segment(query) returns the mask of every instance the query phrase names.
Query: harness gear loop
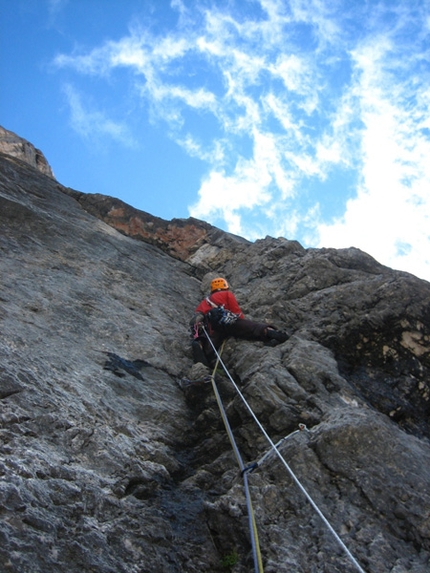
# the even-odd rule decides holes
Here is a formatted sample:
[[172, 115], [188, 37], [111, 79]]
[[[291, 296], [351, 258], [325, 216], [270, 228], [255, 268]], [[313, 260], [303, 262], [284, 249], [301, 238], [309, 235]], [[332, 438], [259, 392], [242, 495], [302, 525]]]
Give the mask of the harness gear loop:
[[193, 327], [193, 331], [192, 335], [193, 339], [195, 339], [199, 338], [199, 326], [198, 324], [194, 324]]
[[209, 296], [204, 300], [213, 308], [206, 314], [209, 324], [213, 325], [213, 323], [223, 327], [228, 326], [232, 324], [239, 318], [239, 314], [234, 313], [228, 309], [226, 309], [224, 305], [220, 305], [213, 302], [210, 298]]

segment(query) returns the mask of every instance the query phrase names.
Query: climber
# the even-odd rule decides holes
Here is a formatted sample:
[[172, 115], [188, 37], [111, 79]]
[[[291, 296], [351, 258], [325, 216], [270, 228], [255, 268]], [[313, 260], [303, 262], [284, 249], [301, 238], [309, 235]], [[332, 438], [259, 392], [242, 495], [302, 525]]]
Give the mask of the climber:
[[196, 309], [195, 314], [190, 323], [193, 338], [192, 347], [194, 363], [202, 363], [207, 366], [213, 365], [215, 356], [212, 346], [206, 335], [207, 332], [214, 346], [217, 350], [226, 338], [231, 336], [242, 339], [264, 341], [272, 346], [286, 341], [288, 337], [287, 332], [276, 330], [272, 325], [246, 320], [234, 294], [230, 290], [226, 279], [219, 277], [212, 280], [211, 285], [211, 294], [202, 301]]

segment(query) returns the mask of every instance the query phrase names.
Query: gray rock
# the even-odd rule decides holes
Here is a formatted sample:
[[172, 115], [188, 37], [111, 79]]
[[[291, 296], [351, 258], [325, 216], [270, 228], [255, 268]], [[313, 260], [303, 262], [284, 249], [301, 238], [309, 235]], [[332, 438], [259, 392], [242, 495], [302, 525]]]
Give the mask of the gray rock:
[[52, 169], [41, 150], [37, 148], [31, 143], [12, 132], [0, 126], [0, 152], [10, 156], [18, 158], [39, 170], [41, 172], [50, 177], [55, 178]]
[[[135, 240], [102, 220], [92, 200], [89, 214], [83, 194], [69, 190], [20, 159], [0, 154], [0, 560], [4, 570], [16, 573], [70, 573], [85, 571], [104, 573], [251, 571], [253, 566], [244, 483], [204, 368], [192, 367], [188, 321], [214, 275], [226, 275], [248, 317], [273, 323], [292, 332], [288, 341], [273, 348], [257, 343], [229, 339], [222, 354], [230, 376], [218, 372], [215, 377], [235, 439], [245, 465], [264, 459], [248, 476], [265, 572], [354, 572], [353, 565], [290, 474], [289, 467], [366, 572], [423, 573], [430, 568], [430, 469], [429, 418], [430, 284], [408, 274], [388, 269], [357, 249], [305, 249], [293, 240], [269, 238], [251, 243], [196, 223], [202, 242], [192, 251], [167, 244], [177, 236], [166, 222], [157, 226], [171, 234]], [[267, 436], [278, 445], [285, 464], [271, 448]], [[183, 380], [193, 382], [187, 392]]]

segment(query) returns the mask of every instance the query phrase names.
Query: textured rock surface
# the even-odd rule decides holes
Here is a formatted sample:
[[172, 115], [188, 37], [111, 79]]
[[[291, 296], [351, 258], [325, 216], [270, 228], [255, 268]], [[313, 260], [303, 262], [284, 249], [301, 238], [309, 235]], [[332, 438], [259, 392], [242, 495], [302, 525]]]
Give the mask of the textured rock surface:
[[50, 177], [54, 178], [54, 174], [43, 153], [32, 144], [14, 133], [0, 126], [0, 152], [20, 159], [39, 170], [41, 172]]
[[[175, 219], [168, 221], [134, 208], [118, 199], [98, 194], [85, 194], [67, 188], [67, 193], [76, 199], [87, 212], [95, 216], [127, 236], [149, 243], [158, 247], [174, 257], [194, 265], [198, 269], [210, 269], [206, 262], [207, 256], [212, 257], [227, 245], [234, 242], [238, 247], [250, 244], [245, 239], [223, 232], [207, 223], [193, 218], [185, 219]], [[199, 250], [199, 255], [195, 254]]]
[[[168, 231], [137, 241], [110, 227], [88, 206], [94, 199], [65, 188], [17, 158], [0, 156], [0, 561], [4, 571], [18, 573], [72, 573], [80, 571], [108, 573], [249, 571], [253, 569], [243, 484], [209, 384], [193, 385], [185, 393], [177, 381], [193, 378], [187, 328], [188, 319], [215, 273], [227, 275], [247, 316], [286, 326], [293, 334], [287, 342], [272, 349], [260, 343], [228, 340], [222, 357], [241, 391], [274, 443], [306, 423], [308, 429], [284, 440], [279, 448], [288, 464], [367, 573], [426, 573], [430, 566], [430, 468], [429, 417], [430, 283], [384, 267], [359, 250], [305, 250], [295, 241], [267, 238], [252, 244], [195, 221], [173, 225], [195, 225], [194, 246], [181, 249], [167, 222], [159, 221], [155, 227]], [[333, 573], [355, 570], [277, 457], [273, 453], [249, 477], [265, 572]], [[229, 380], [220, 376], [219, 387], [238, 446], [246, 463], [259, 460], [269, 446]], [[99, 206], [115, 200], [98, 198]]]

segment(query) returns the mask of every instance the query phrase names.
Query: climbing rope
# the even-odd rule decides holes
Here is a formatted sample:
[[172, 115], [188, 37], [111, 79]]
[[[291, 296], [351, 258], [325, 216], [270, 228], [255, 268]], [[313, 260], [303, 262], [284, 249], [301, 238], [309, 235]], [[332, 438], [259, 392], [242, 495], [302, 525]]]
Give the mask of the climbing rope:
[[[305, 424], [299, 424], [299, 429], [292, 432], [280, 440], [275, 444], [276, 449], [277, 448], [285, 441], [290, 438], [294, 435], [301, 432], [305, 431], [309, 432], [309, 431]], [[273, 453], [273, 449], [269, 449], [267, 453], [262, 456], [258, 461], [253, 463], [252, 466], [252, 471], [258, 467]]]
[[248, 479], [248, 471], [252, 468], [246, 468], [244, 464], [235, 440], [216, 384], [215, 375], [218, 365], [221, 359], [221, 355], [224, 347], [225, 341], [224, 341], [219, 354], [216, 350], [217, 358], [216, 363], [211, 376], [211, 380], [213, 389], [224, 424], [241, 472], [244, 482], [245, 493], [248, 513], [248, 516], [255, 573], [264, 573], [263, 568], [261, 554], [258, 537], [258, 534], [252, 502], [250, 494]]
[[[256, 416], [232, 377], [204, 327], [203, 328], [204, 332], [212, 347], [217, 358], [216, 364], [212, 378], [214, 378], [214, 372], [220, 363], [227, 376], [244, 404], [273, 450], [287, 470], [293, 480], [305, 496], [309, 502], [345, 553], [359, 573], [366, 573], [352, 554], [326, 518], [313, 499], [296, 476], [282, 455], [277, 446], [272, 440]], [[253, 464], [247, 469], [251, 470], [255, 468], [255, 464]], [[224, 340], [222, 350], [225, 342]]]

